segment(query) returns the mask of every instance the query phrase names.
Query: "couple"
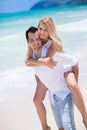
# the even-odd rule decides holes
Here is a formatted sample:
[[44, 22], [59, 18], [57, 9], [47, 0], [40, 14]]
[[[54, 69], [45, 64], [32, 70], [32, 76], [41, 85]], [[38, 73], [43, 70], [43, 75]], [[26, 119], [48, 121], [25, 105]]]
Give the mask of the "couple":
[[[76, 130], [74, 120], [73, 104], [73, 100], [82, 115], [85, 126], [87, 129], [87, 114], [84, 103], [83, 98], [77, 83], [78, 81], [78, 67], [77, 60], [73, 57], [63, 52], [63, 48], [61, 42], [61, 41], [56, 32], [55, 26], [53, 21], [50, 17], [46, 17], [41, 19], [38, 25], [38, 29], [34, 27], [30, 27], [26, 32], [26, 37], [28, 44], [28, 50], [26, 60], [25, 62], [27, 66], [31, 66], [34, 67], [37, 84], [36, 93], [35, 91], [34, 101], [37, 111], [38, 115], [40, 119], [43, 130], [51, 130], [47, 123], [46, 112], [45, 106], [44, 105], [42, 101], [44, 100], [47, 90], [49, 91], [49, 95], [52, 108], [55, 120], [59, 129], [60, 130]], [[73, 99], [72, 101], [72, 97], [73, 95]]]

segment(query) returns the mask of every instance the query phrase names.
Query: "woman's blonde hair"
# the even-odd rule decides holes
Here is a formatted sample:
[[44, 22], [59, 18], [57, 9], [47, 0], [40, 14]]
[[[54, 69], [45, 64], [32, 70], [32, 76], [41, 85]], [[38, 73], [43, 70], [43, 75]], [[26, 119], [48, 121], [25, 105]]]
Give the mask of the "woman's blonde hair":
[[62, 44], [61, 40], [57, 34], [56, 29], [56, 28], [53, 21], [51, 17], [43, 17], [45, 18], [41, 18], [38, 25], [39, 28], [40, 23], [42, 23], [46, 25], [47, 27], [50, 39], [53, 41], [53, 45], [56, 50], [62, 52], [63, 50]]

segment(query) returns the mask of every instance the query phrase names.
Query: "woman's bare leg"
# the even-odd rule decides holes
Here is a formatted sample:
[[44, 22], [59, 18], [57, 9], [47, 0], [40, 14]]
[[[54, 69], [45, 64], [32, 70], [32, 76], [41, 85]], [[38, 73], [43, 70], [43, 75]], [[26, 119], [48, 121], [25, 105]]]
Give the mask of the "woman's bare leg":
[[37, 76], [36, 78], [37, 82], [37, 86], [33, 101], [34, 101], [35, 106], [40, 120], [42, 127], [43, 130], [50, 130], [52, 129], [48, 126], [47, 122], [46, 113], [45, 105], [44, 107], [43, 101], [45, 97], [47, 90], [47, 89], [44, 84], [43, 85]]
[[66, 82], [68, 83], [68, 86], [72, 93], [74, 102], [78, 109], [82, 115], [83, 119], [83, 122], [86, 128], [87, 128], [87, 112], [84, 102], [83, 97], [77, 82], [76, 81], [74, 74], [75, 73], [69, 72], [70, 73], [66, 72], [65, 75]]

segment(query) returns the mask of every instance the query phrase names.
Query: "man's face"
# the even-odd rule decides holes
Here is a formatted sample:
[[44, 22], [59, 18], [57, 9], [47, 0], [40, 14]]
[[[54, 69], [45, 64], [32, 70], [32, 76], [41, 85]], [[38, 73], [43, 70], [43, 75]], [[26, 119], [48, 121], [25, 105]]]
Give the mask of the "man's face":
[[36, 33], [28, 33], [29, 40], [28, 41], [29, 44], [33, 50], [38, 50], [41, 46], [41, 41], [38, 34], [38, 31], [34, 32]]

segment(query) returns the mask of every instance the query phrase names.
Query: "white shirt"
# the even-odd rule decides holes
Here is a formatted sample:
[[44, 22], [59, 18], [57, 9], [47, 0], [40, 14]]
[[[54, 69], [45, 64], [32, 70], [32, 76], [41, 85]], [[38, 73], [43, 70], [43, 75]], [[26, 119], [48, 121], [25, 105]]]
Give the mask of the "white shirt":
[[[71, 56], [71, 55], [64, 53], [56, 52], [53, 57], [54, 60], [58, 61], [58, 64], [52, 69], [48, 67], [45, 66], [35, 67], [36, 69], [35, 68], [35, 73], [39, 78], [45, 85], [48, 88], [50, 96], [53, 96], [51, 95], [55, 94], [62, 99], [64, 99], [70, 92], [70, 91], [67, 86], [67, 84], [64, 77], [64, 72], [72, 70], [72, 66], [76, 65], [77, 63], [77, 62], [76, 58]], [[44, 56], [45, 58], [48, 48], [43, 46], [42, 49], [42, 56], [41, 54], [42, 58]], [[48, 43], [49, 45], [49, 42]]]

